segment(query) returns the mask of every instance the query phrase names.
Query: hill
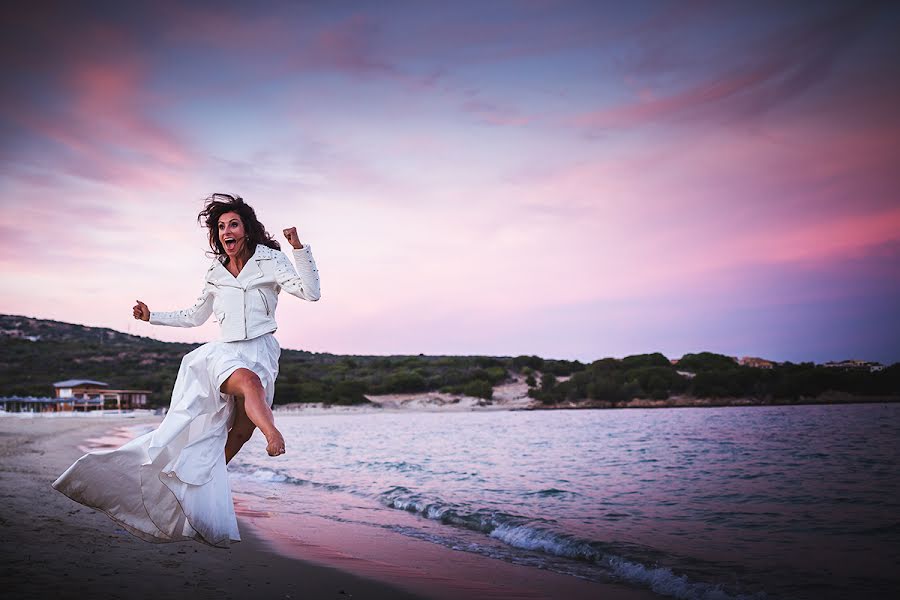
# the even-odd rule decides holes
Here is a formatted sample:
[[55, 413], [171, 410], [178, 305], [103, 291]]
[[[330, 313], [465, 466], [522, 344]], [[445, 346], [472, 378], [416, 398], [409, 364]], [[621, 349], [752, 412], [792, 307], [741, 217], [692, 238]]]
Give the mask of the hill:
[[[151, 403], [166, 406], [182, 357], [199, 344], [170, 343], [107, 329], [14, 315], [0, 315], [0, 396], [48, 396], [53, 394], [52, 382], [72, 378], [101, 380], [115, 387], [152, 390]], [[319, 402], [330, 404], [355, 404], [368, 402], [364, 394], [396, 394], [439, 390], [490, 399], [494, 385], [506, 381], [513, 358], [478, 356], [372, 356], [340, 355], [283, 349], [280, 362], [280, 372], [276, 385], [276, 403]], [[561, 377], [584, 365], [576, 361], [540, 361]]]
[[[660, 353], [600, 359], [588, 364], [523, 355], [514, 357], [397, 355], [389, 356], [342, 355], [284, 349], [281, 356], [279, 377], [276, 384], [276, 404], [319, 402], [327, 404], [365, 404], [372, 395], [442, 392], [477, 397], [490, 401], [496, 386], [518, 379], [528, 381], [528, 395], [548, 407], [704, 405], [893, 400], [900, 398], [900, 362], [873, 374], [865, 369], [835, 369], [809, 363], [783, 363], [766, 370], [737, 364], [731, 357], [705, 352], [682, 356], [677, 365]], [[170, 343], [107, 329], [13, 315], [0, 315], [0, 396], [50, 396], [54, 381], [74, 378], [97, 379], [114, 387], [151, 390], [151, 404], [167, 405], [181, 359], [198, 344]]]

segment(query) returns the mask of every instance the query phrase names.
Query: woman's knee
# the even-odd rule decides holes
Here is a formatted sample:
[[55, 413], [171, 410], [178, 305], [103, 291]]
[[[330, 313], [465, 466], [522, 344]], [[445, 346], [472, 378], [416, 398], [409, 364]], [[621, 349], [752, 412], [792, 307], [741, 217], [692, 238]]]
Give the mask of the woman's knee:
[[257, 392], [262, 389], [262, 384], [260, 378], [251, 370], [244, 368], [240, 368], [233, 372], [228, 378], [223, 386], [223, 391], [230, 392], [243, 396], [249, 393]]

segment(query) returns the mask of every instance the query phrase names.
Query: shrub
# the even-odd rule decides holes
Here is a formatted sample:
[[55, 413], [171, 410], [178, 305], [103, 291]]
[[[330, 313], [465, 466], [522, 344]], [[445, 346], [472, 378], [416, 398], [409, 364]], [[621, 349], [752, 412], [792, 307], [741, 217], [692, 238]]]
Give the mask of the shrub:
[[492, 399], [493, 392], [493, 388], [489, 382], [478, 379], [469, 382], [462, 387], [462, 393], [468, 396], [483, 398], [488, 400]]
[[672, 364], [663, 354], [658, 353], [633, 355], [624, 357], [621, 361], [621, 366], [627, 369], [632, 369], [646, 367], [662, 367], [671, 368]]
[[543, 369], [544, 359], [537, 356], [529, 356], [521, 355], [512, 359], [512, 364], [514, 369], [522, 371], [526, 366], [532, 370], [539, 370]]
[[390, 374], [386, 379], [382, 389], [387, 393], [413, 393], [427, 390], [427, 386], [425, 378], [419, 373], [414, 371], [401, 371]]

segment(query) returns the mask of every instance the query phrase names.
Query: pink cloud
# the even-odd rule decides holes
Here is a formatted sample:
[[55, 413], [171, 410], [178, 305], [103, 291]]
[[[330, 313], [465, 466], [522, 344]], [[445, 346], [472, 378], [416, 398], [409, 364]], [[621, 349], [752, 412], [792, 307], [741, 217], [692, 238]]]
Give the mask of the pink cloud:
[[576, 116], [571, 120], [576, 126], [590, 128], [629, 127], [637, 124], [656, 121], [682, 115], [687, 112], [700, 110], [709, 105], [724, 101], [750, 89], [768, 79], [772, 74], [763, 71], [735, 74], [719, 80], [706, 81], [671, 95], [661, 96], [646, 87], [639, 92], [639, 102], [601, 110]]
[[[552, 251], [548, 264], [540, 266], [568, 283], [558, 291], [560, 301], [583, 302], [598, 298], [625, 297], [688, 288], [695, 294], [700, 286], [715, 286], [724, 272], [755, 265], [796, 264], [839, 260], [900, 239], [900, 215], [895, 196], [900, 177], [893, 166], [900, 147], [894, 127], [821, 127], [815, 120], [796, 122], [789, 120], [757, 133], [726, 129], [695, 136], [688, 144], [677, 136], [616, 153], [556, 167], [527, 168], [511, 179], [501, 195], [494, 191], [491, 203], [515, 205], [518, 213], [505, 224], [501, 219], [487, 236], [510, 229]], [[555, 267], [553, 255], [568, 256]], [[543, 251], [529, 261], [542, 261]]]
[[309, 55], [311, 60], [322, 65], [330, 65], [342, 71], [359, 74], [395, 74], [395, 68], [385, 60], [378, 57], [377, 37], [380, 29], [376, 21], [362, 14], [355, 14], [340, 22], [324, 28], [315, 34], [313, 42], [301, 56]]
[[432, 90], [442, 77], [442, 68], [430, 68], [421, 74], [399, 66], [406, 56], [393, 50], [383, 20], [359, 11], [335, 18], [316, 14], [301, 7], [259, 14], [232, 8], [167, 5], [161, 13], [171, 26], [166, 28], [166, 37], [176, 43], [192, 45], [198, 43], [222, 51], [231, 61], [252, 65], [252, 70], [260, 79], [283, 78], [309, 72], [338, 72], [354, 77], [382, 78], [416, 90]]
[[239, 57], [248, 52], [254, 53], [262, 49], [274, 49], [280, 42], [291, 38], [290, 21], [276, 10], [257, 12], [246, 10], [250, 6], [230, 5], [223, 2], [204, 7], [198, 3], [167, 2], [158, 4], [150, 9], [153, 14], [152, 20], [159, 20], [165, 41], [176, 44], [200, 45], [221, 50]]
[[96, 127], [93, 132], [95, 142], [111, 145], [119, 145], [153, 160], [179, 168], [190, 167], [196, 160], [182, 139], [156, 122], [146, 114], [144, 106], [153, 95], [146, 90], [144, 70], [138, 65], [131, 62], [110, 62], [105, 64], [91, 63], [76, 66], [67, 74], [73, 96], [73, 111], [77, 119]]
[[152, 66], [144, 54], [143, 41], [125, 22], [120, 24], [104, 19], [87, 19], [78, 11], [55, 10], [24, 12], [15, 36], [2, 42], [2, 62], [16, 83], [5, 89], [0, 104], [0, 114], [12, 127], [13, 135], [8, 144], [16, 146], [16, 152], [6, 154], [4, 170], [8, 175], [24, 177], [36, 182], [43, 176], [51, 184], [61, 174], [119, 185], [143, 187], [174, 183], [182, 176], [178, 172], [196, 164], [196, 157], [186, 141], [163, 124], [153, 112], [163, 103], [150, 88]]
[[[679, 50], [666, 49], [655, 37], [670, 39], [673, 18], [677, 21], [685, 17], [675, 10], [658, 23], [653, 18], [640, 28], [645, 39], [637, 59], [627, 66], [623, 79], [637, 94], [634, 101], [579, 114], [568, 118], [569, 124], [591, 130], [628, 127], [651, 123], [673, 123], [702, 120], [716, 122], [740, 120], [764, 113], [781, 106], [827, 80], [844, 52], [861, 38], [878, 11], [870, 5], [860, 5], [796, 26], [786, 27], [773, 33], [730, 48], [724, 48], [715, 58], [703, 60], [671, 56]], [[670, 82], [674, 75], [680, 75], [679, 80], [687, 82], [676, 89], [656, 81]], [[695, 7], [686, 7], [686, 14], [695, 11]]]
[[505, 126], [523, 126], [529, 124], [533, 118], [524, 115], [514, 108], [500, 106], [500, 105], [473, 97], [463, 102], [462, 109], [476, 116], [482, 121], [490, 125]]
[[180, 172], [195, 164], [197, 159], [185, 141], [147, 115], [144, 69], [134, 62], [117, 57], [103, 62], [91, 60], [72, 64], [55, 83], [56, 101], [51, 104], [28, 103], [26, 98], [4, 104], [3, 111], [7, 117], [28, 133], [53, 144], [51, 152], [23, 153], [10, 162], [32, 169], [50, 169], [127, 186], [143, 187], [176, 182]]
[[891, 242], [900, 241], [900, 208], [869, 214], [834, 217], [820, 222], [795, 223], [791, 226], [771, 231], [754, 231], [720, 244], [716, 250], [716, 258], [711, 257], [711, 263], [760, 262], [792, 262], [812, 260], [823, 261], [865, 253], [867, 249], [882, 246]]

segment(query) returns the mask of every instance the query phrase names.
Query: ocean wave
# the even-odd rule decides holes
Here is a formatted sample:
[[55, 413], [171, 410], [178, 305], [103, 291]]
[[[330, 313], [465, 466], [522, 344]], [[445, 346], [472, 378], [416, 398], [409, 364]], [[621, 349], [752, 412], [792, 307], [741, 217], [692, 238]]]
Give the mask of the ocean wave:
[[590, 542], [529, 525], [516, 525], [502, 524], [490, 532], [490, 536], [516, 548], [539, 551], [557, 556], [594, 562], [599, 562], [603, 557], [602, 552], [596, 549]]
[[604, 559], [605, 564], [610, 568], [615, 575], [631, 583], [644, 585], [656, 593], [684, 600], [763, 600], [768, 597], [763, 591], [750, 595], [732, 595], [725, 591], [722, 586], [690, 581], [687, 576], [674, 574], [670, 569], [662, 567], [651, 567], [615, 556], [609, 556]]
[[294, 477], [279, 470], [267, 468], [259, 468], [247, 465], [236, 465], [234, 466], [229, 466], [229, 472], [242, 477], [268, 483], [283, 483], [293, 485], [314, 487], [324, 489], [331, 491], [343, 491], [345, 487], [337, 484], [326, 483]]
[[516, 519], [520, 517], [497, 511], [492, 511], [484, 509], [473, 511], [466, 511], [463, 506], [437, 501], [433, 501], [402, 486], [395, 486], [378, 495], [377, 499], [386, 506], [418, 514], [426, 518], [484, 533], [489, 533], [502, 523], [504, 519]]
[[549, 488], [531, 492], [527, 492], [522, 495], [528, 496], [549, 497], [562, 497], [579, 496], [579, 493], [555, 488]]
[[358, 465], [379, 470], [405, 472], [417, 472], [425, 470], [424, 467], [418, 464], [404, 461], [357, 461]]
[[[641, 561], [622, 557], [621, 548], [609, 543], [581, 538], [553, 531], [554, 520], [534, 518], [491, 509], [473, 509], [465, 505], [428, 497], [399, 484], [374, 495], [375, 499], [387, 507], [406, 511], [434, 521], [484, 534], [512, 549], [524, 550], [560, 558], [578, 561], [597, 570], [598, 575], [607, 579], [619, 580], [651, 589], [655, 593], [683, 600], [761, 600], [767, 597], [764, 593], [742, 595], [729, 593], [722, 586], [692, 580], [687, 576], [674, 573], [670, 568], [645, 564]], [[237, 465], [229, 468], [240, 476], [266, 482], [315, 487], [331, 491], [341, 491], [360, 496], [373, 496], [344, 486], [298, 478], [275, 469]], [[551, 495], [571, 493], [551, 488], [533, 493]], [[423, 532], [412, 537], [428, 537]]]
[[561, 557], [591, 562], [606, 567], [618, 578], [630, 583], [644, 586], [659, 594], [685, 600], [763, 600], [767, 596], [763, 593], [748, 595], [736, 595], [728, 593], [722, 586], [692, 581], [685, 575], [677, 575], [669, 568], [654, 566], [648, 566], [636, 561], [627, 560], [615, 554], [605, 552], [603, 548], [606, 544], [527, 525], [512, 526], [502, 525], [490, 532], [490, 536], [518, 548], [534, 551], [538, 551]]
[[414, 513], [429, 519], [486, 534], [510, 547], [590, 563], [609, 572], [614, 578], [649, 588], [656, 593], [684, 600], [761, 600], [767, 597], [763, 592], [753, 595], [737, 595], [729, 593], [721, 586], [691, 580], [685, 575], [677, 575], [669, 568], [645, 565], [639, 561], [628, 560], [611, 551], [613, 545], [553, 531], [549, 520], [528, 518], [510, 513], [486, 509], [468, 510], [463, 506], [428, 498], [403, 486], [395, 486], [378, 495], [378, 499], [386, 506]]

